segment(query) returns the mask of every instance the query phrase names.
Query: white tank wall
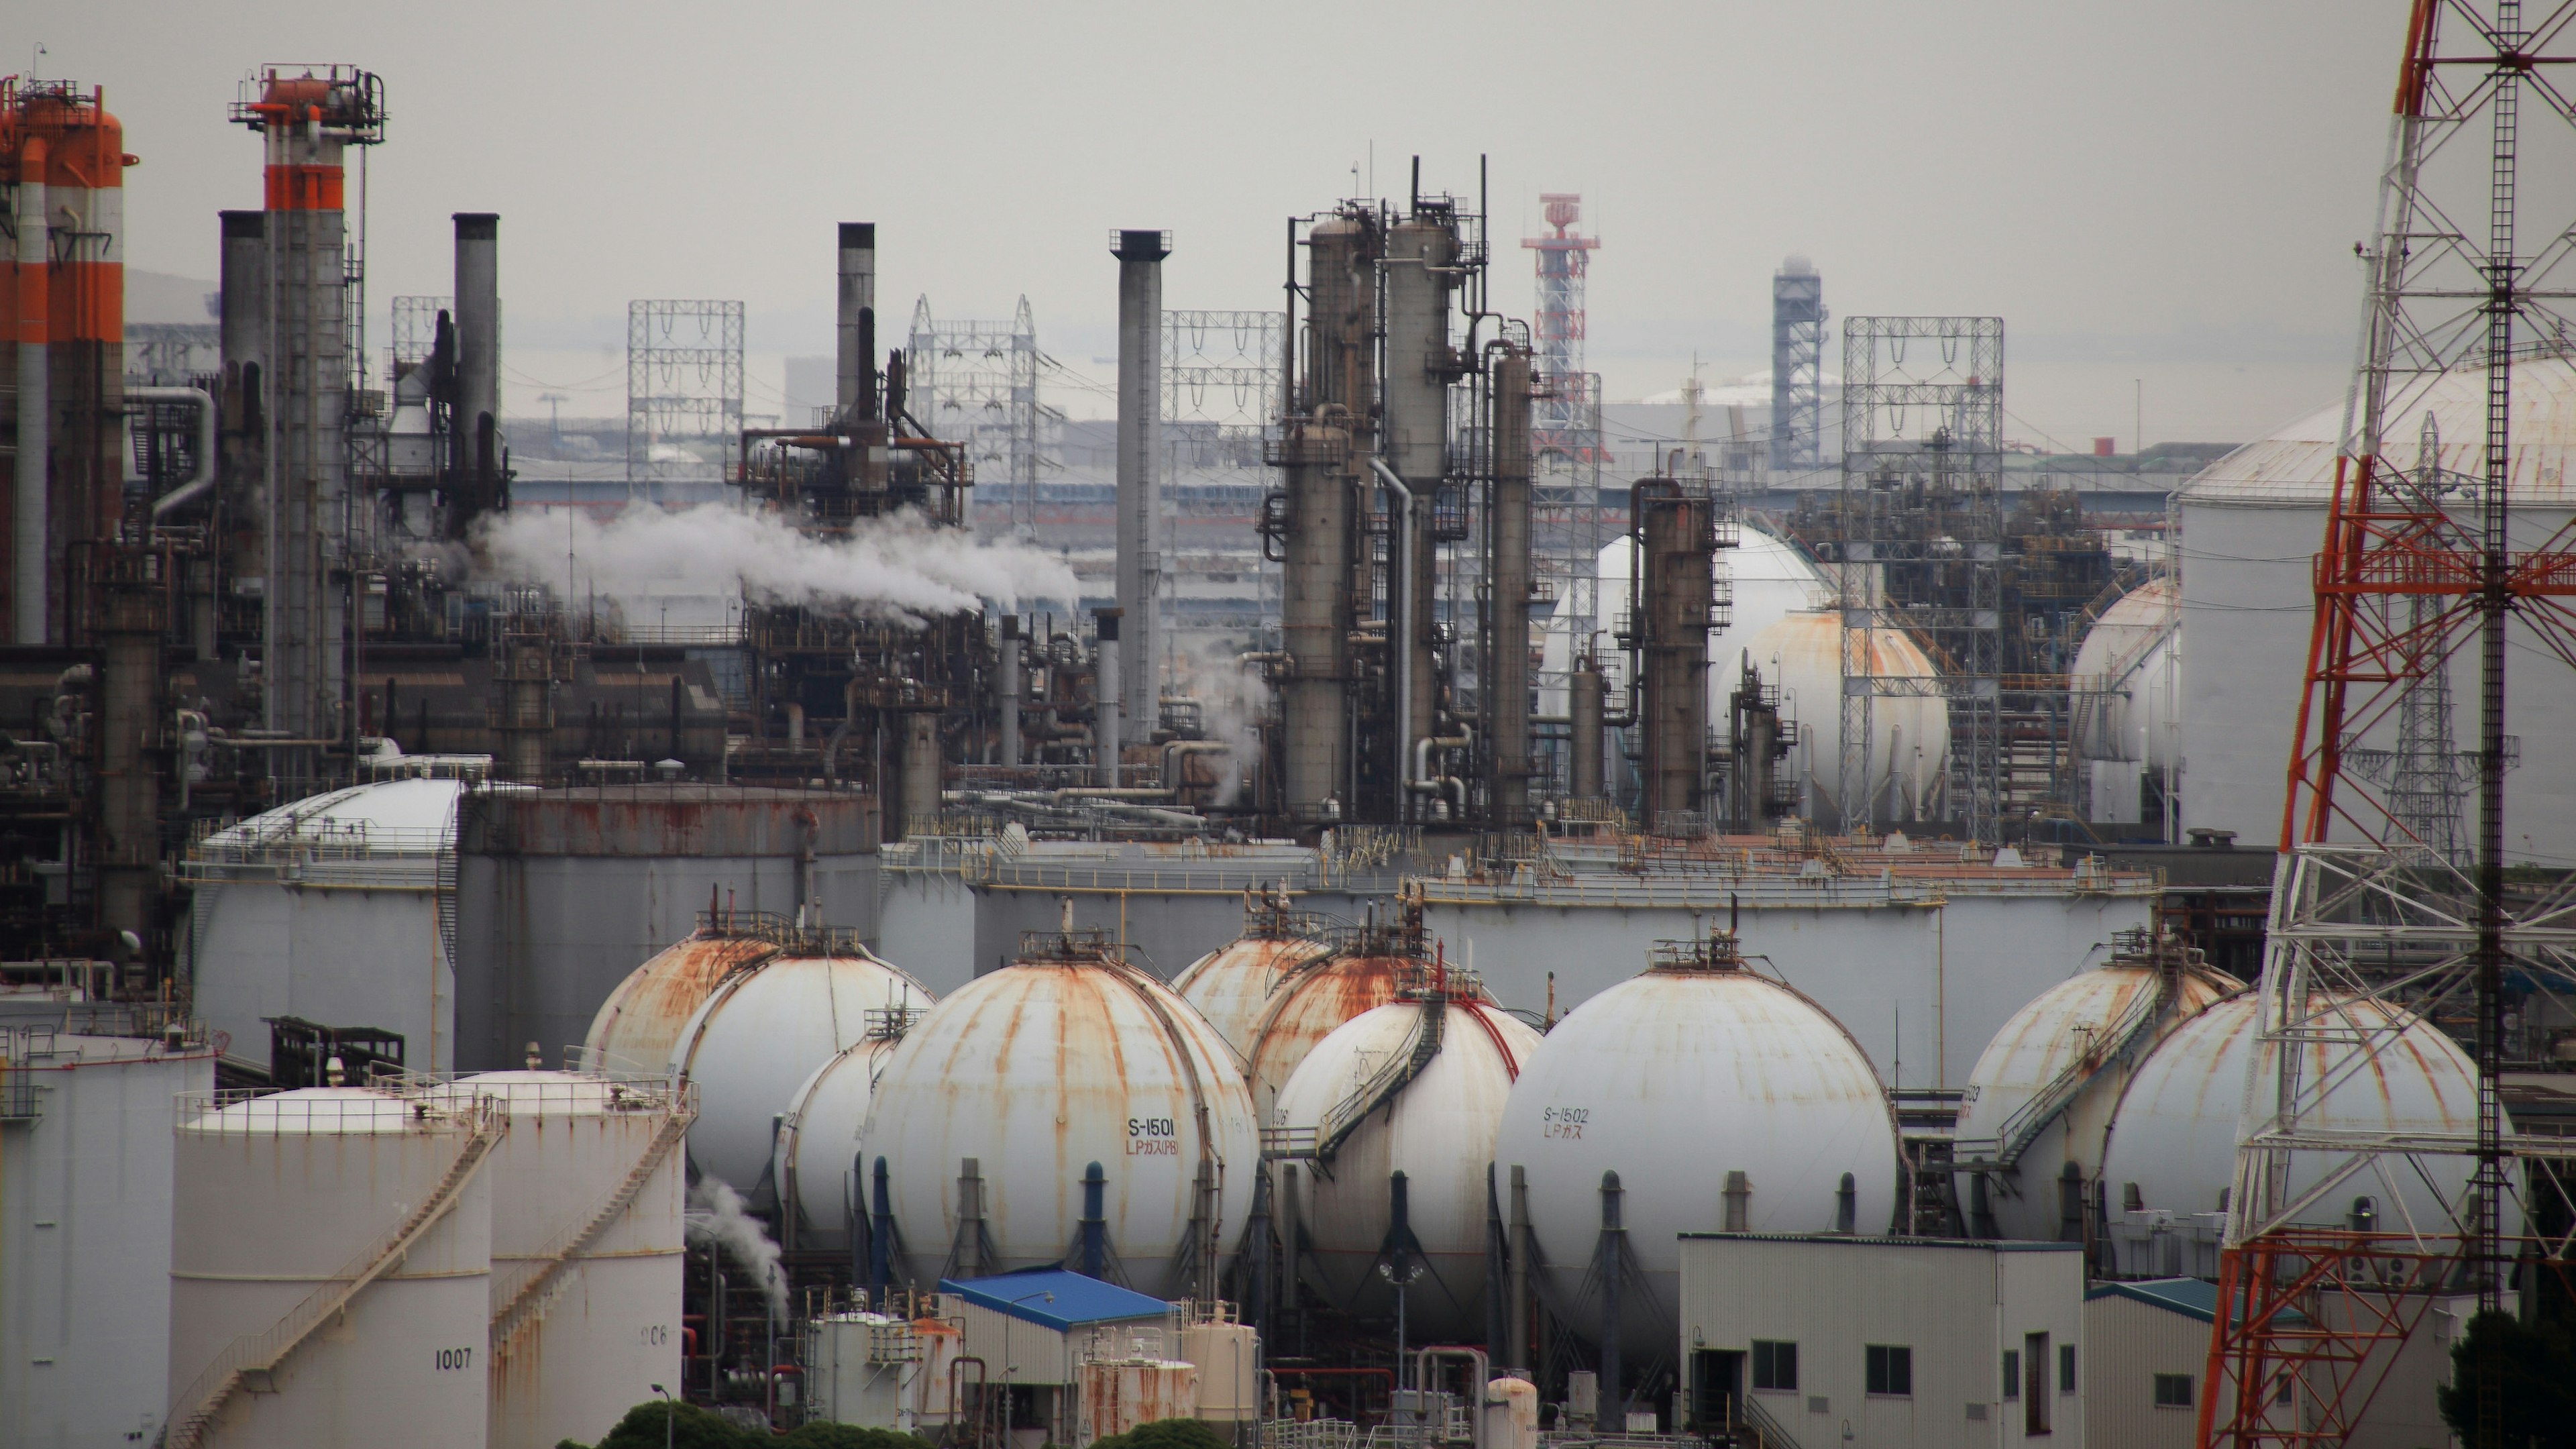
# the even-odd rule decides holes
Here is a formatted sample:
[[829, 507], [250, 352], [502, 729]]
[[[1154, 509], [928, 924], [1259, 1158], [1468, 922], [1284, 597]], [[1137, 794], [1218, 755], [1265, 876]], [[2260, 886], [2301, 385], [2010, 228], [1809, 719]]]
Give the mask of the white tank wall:
[[873, 1099], [875, 1078], [894, 1046], [891, 1041], [861, 1041], [817, 1068], [794, 1094], [781, 1127], [771, 1172], [785, 1207], [796, 1216], [792, 1247], [842, 1249], [850, 1245], [849, 1224], [853, 1213], [867, 1209], [866, 1184], [855, 1176], [861, 1137]]
[[1888, 1232], [1896, 1205], [1900, 1167], [1895, 1122], [1869, 1059], [1831, 1019], [1787, 990], [1748, 972], [1652, 971], [1599, 995], [1556, 1025], [1525, 1065], [1508, 1098], [1493, 1155], [1499, 1178], [1526, 1167], [1531, 1225], [1548, 1266], [1539, 1283], [1553, 1310], [1587, 1339], [1598, 1332], [1597, 1311], [1583, 1289], [1601, 1227], [1603, 1174], [1616, 1171], [1623, 1191], [1622, 1222], [1645, 1288], [1622, 1306], [1623, 1343], [1640, 1354], [1669, 1350], [1677, 1332], [1680, 1232], [1723, 1229], [1727, 1173], [1740, 1170], [1749, 1177], [1748, 1229], [1759, 1233], [1819, 1233], [1836, 1228], [1840, 1177], [1852, 1174], [1858, 1233]]
[[[1392, 1312], [1394, 1294], [1374, 1268], [1392, 1222], [1389, 1177], [1399, 1170], [1406, 1174], [1408, 1224], [1426, 1256], [1427, 1275], [1407, 1289], [1406, 1313], [1417, 1341], [1473, 1341], [1483, 1334], [1486, 1284], [1487, 1179], [1505, 1100], [1519, 1068], [1541, 1043], [1538, 1032], [1491, 1006], [1461, 1001], [1445, 1006], [1440, 1053], [1387, 1107], [1371, 1114], [1340, 1147], [1327, 1175], [1298, 1163], [1295, 1212], [1313, 1246], [1308, 1263], [1330, 1301], [1351, 1312]], [[1334, 1030], [1306, 1056], [1280, 1093], [1273, 1119], [1277, 1125], [1312, 1128], [1409, 1044], [1424, 1012], [1420, 1002], [1396, 1002], [1373, 1009]]]
[[[675, 1149], [665, 1154], [637, 1197], [557, 1279], [541, 1317], [502, 1347], [491, 1381], [488, 1440], [494, 1449], [549, 1449], [565, 1439], [587, 1442], [681, 1371], [684, 1160]], [[509, 1130], [487, 1167], [492, 1198], [490, 1313], [496, 1317], [567, 1239], [580, 1232], [646, 1155], [670, 1113], [669, 1090], [657, 1082], [643, 1091], [568, 1072], [491, 1073], [458, 1081], [455, 1092], [496, 1096], [510, 1113]]]
[[[214, 1057], [205, 1047], [172, 1055], [142, 1040], [56, 1036], [53, 1056], [10, 1062], [31, 1069], [39, 1115], [30, 1123], [0, 1126], [0, 1443], [15, 1445], [110, 1445], [154, 1439], [163, 1420], [169, 1375], [173, 1098], [212, 1089]], [[9, 1038], [0, 1035], [0, 1054], [15, 1054]]]
[[2107, 608], [2082, 641], [2072, 670], [2081, 688], [2096, 693], [2078, 699], [2074, 730], [2078, 754], [2087, 759], [2142, 761], [2160, 774], [2176, 762], [2180, 743], [2180, 590], [2171, 578], [2155, 578]]
[[[1793, 612], [1745, 642], [1755, 667], [1779, 690], [1782, 714], [1797, 721], [1799, 739], [1780, 769], [1810, 784], [1816, 811], [1830, 817], [1834, 812], [1823, 803], [1840, 791], [1843, 628], [1838, 612]], [[1881, 827], [1931, 814], [1945, 773], [1949, 743], [1947, 705], [1936, 699], [1881, 698], [1872, 702], [1868, 780], [1879, 801], [1876, 817]], [[1899, 631], [1883, 629], [1871, 633], [1880, 675], [1931, 678], [1937, 671], [1920, 649]]]
[[[443, 1122], [414, 1126], [409, 1103], [356, 1089], [321, 1087], [183, 1117], [175, 1132], [177, 1197], [172, 1226], [170, 1388], [176, 1399], [239, 1337], [266, 1333], [327, 1279], [385, 1242], [438, 1184], [464, 1142], [463, 1132]], [[213, 1446], [355, 1444], [473, 1449], [486, 1443], [491, 1186], [487, 1163], [397, 1267], [356, 1296], [342, 1326], [314, 1333], [281, 1367], [275, 1393], [232, 1395], [206, 1439]]]
[[269, 1070], [269, 1030], [263, 1018], [292, 1015], [329, 1025], [378, 1027], [404, 1036], [407, 1068], [442, 1072], [454, 1067], [455, 977], [441, 935], [427, 867], [418, 884], [304, 890], [292, 884], [240, 881], [202, 889], [193, 959], [196, 1009], [212, 1028], [229, 1035], [226, 1056]]
[[[988, 1271], [1009, 1271], [1058, 1261], [1072, 1244], [1080, 1219], [1084, 1168], [1097, 1160], [1107, 1175], [1105, 1212], [1109, 1237], [1132, 1287], [1161, 1295], [1188, 1227], [1202, 1146], [1189, 1079], [1195, 1073], [1220, 1174], [1220, 1241], [1229, 1249], [1239, 1236], [1260, 1161], [1251, 1100], [1232, 1049], [1189, 1005], [1157, 981], [1096, 966], [1037, 964], [991, 972], [946, 998], [897, 1045], [880, 1077], [860, 1151], [871, 1163], [884, 1156], [911, 1279], [926, 1286], [940, 1275], [958, 1231], [960, 1160], [980, 1161], [987, 1232], [997, 1254]], [[1152, 992], [1178, 1039], [1138, 994]]]
[[953, 873], [887, 867], [882, 874], [874, 947], [890, 959], [904, 961], [906, 968], [935, 992], [950, 993], [996, 963], [977, 957], [978, 894]]
[[[2151, 924], [2152, 896], [2049, 893], [1981, 895], [1960, 891], [1939, 908], [1781, 905], [1767, 894], [1745, 893], [1739, 900], [1746, 951], [1767, 955], [1781, 975], [1824, 1005], [1861, 1043], [1882, 1075], [1906, 1085], [1963, 1084], [1979, 1052], [2012, 1015], [2118, 931]], [[1551, 973], [1558, 1015], [1633, 976], [1655, 941], [1689, 938], [1724, 917], [1730, 905], [1722, 883], [1697, 896], [1635, 906], [1505, 903], [1429, 882], [1425, 927], [1444, 941], [1452, 958], [1471, 965], [1502, 1005], [1539, 1012], [1548, 1008]]]

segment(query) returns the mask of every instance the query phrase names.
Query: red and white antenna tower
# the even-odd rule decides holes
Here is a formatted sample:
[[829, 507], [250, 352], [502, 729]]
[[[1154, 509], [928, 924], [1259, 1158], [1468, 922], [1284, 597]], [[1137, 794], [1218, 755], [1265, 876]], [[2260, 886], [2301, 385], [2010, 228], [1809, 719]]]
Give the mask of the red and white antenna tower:
[[1537, 290], [1534, 349], [1539, 388], [1533, 411], [1533, 448], [1542, 461], [1552, 457], [1589, 462], [1600, 448], [1591, 377], [1585, 372], [1586, 284], [1589, 251], [1599, 248], [1600, 241], [1571, 231], [1581, 214], [1580, 194], [1544, 192], [1540, 198], [1550, 233], [1521, 243], [1536, 252]]
[[[2499, 1101], [2506, 977], [2560, 994], [2576, 985], [2576, 887], [2547, 883], [2508, 900], [2504, 856], [2507, 648], [2542, 668], [2576, 667], [2576, 524], [2523, 548], [2510, 535], [2516, 369], [2540, 359], [2564, 372], [2576, 231], [2564, 194], [2516, 187], [2522, 157], [2561, 170], [2576, 135], [2576, 105], [2558, 78], [2576, 59], [2576, 0], [2556, 0], [2535, 22], [2518, 0], [2415, 0], [2408, 23], [2374, 239], [2356, 248], [2367, 277], [2363, 332], [2315, 580], [2312, 635], [2294, 741], [2260, 997], [2262, 1053], [2249, 1073], [2199, 1437], [2202, 1446], [2342, 1444], [2370, 1404], [2400, 1343], [2420, 1328], [2436, 1297], [2468, 1285], [2488, 1311], [2503, 1307], [2509, 1269], [2566, 1272], [2569, 1245], [2523, 1237], [2525, 1223], [2556, 1216], [2530, 1194], [2564, 1195], [2555, 1172], [2519, 1178], [2521, 1160], [2569, 1155], [2568, 1145], [2514, 1134]], [[2381, 1130], [2325, 1103], [2347, 1083], [2364, 1093], [2440, 1020], [2471, 1020], [2477, 1106], [2473, 1131]], [[2478, 743], [2450, 749], [2449, 685], [2454, 673], [2476, 684]], [[2326, 1207], [2352, 1196], [2398, 1205], [2439, 1188], [2439, 1216], [2342, 1214]], [[2495, 1374], [2478, 1376], [2482, 1442], [2500, 1442], [2502, 1408]], [[2458, 817], [2474, 782], [2475, 852], [2455, 849]], [[2446, 413], [2480, 435], [2441, 437], [2436, 420]], [[2526, 131], [2525, 104], [2558, 125]]]

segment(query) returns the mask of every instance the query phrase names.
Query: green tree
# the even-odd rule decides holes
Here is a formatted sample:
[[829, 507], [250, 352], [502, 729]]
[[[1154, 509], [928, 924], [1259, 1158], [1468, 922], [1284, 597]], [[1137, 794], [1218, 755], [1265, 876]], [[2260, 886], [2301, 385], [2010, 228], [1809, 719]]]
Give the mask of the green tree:
[[[670, 1405], [658, 1397], [633, 1406], [597, 1445], [594, 1449], [662, 1449], [666, 1441], [675, 1449], [767, 1449], [773, 1442], [768, 1435], [754, 1435], [725, 1421], [710, 1410], [684, 1402]], [[556, 1449], [585, 1449], [571, 1440], [563, 1440]]]
[[1105, 1437], [1097, 1442], [1091, 1449], [1232, 1449], [1232, 1441], [1204, 1422], [1190, 1418], [1170, 1418], [1142, 1424], [1124, 1434]]
[[[2452, 1382], [2438, 1390], [2438, 1406], [2444, 1422], [2458, 1435], [2462, 1449], [2576, 1449], [2576, 1341], [2563, 1326], [2549, 1322], [2527, 1327], [2509, 1313], [2483, 1313], [2473, 1318], [2452, 1352]], [[2495, 1437], [2482, 1436], [2479, 1427], [2479, 1390], [2492, 1367], [2502, 1416]]]
[[897, 1431], [815, 1420], [801, 1426], [776, 1442], [780, 1449], [932, 1449], [927, 1440]]

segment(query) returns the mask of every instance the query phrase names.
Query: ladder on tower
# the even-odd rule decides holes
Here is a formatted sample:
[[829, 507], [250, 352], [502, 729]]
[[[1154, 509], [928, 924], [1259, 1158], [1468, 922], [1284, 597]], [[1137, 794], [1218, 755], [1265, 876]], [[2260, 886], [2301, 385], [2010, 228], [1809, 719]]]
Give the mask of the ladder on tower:
[[568, 1267], [629, 1209], [673, 1151], [685, 1138], [694, 1114], [677, 1109], [668, 1116], [633, 1168], [592, 1214], [552, 1251], [542, 1255], [539, 1263], [490, 1321], [490, 1345], [496, 1368], [513, 1354], [524, 1330], [541, 1321], [553, 1298], [551, 1290]]

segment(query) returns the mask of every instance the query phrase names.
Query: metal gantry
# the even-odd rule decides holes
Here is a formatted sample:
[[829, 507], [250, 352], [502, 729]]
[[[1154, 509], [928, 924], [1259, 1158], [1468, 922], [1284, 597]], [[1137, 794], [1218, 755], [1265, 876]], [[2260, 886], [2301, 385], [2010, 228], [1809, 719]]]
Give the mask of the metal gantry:
[[1769, 468], [1780, 473], [1812, 472], [1822, 467], [1822, 368], [1828, 312], [1824, 305], [1822, 279], [1805, 257], [1790, 257], [1774, 278], [1772, 342], [1772, 406]]
[[925, 295], [917, 300], [907, 347], [908, 388], [912, 411], [942, 439], [964, 443], [981, 479], [1001, 479], [1013, 532], [1024, 537], [1035, 534], [1041, 410], [1038, 381], [1039, 355], [1030, 303], [1021, 296], [1010, 322], [937, 320]]
[[[743, 426], [744, 368], [744, 304], [739, 301], [701, 300], [631, 300], [627, 347], [627, 453], [629, 490], [666, 480], [723, 478], [725, 451], [737, 446]], [[656, 459], [654, 449], [692, 443], [713, 450], [707, 459]]]
[[[1950, 736], [1950, 798], [1964, 828], [1982, 844], [1998, 840], [2002, 802], [2002, 452], [2003, 320], [1997, 317], [1857, 317], [1845, 319], [1841, 493], [1837, 576], [1843, 675], [1837, 799], [1845, 832], [1868, 830], [1886, 781], [1871, 778], [1873, 702], [1881, 698], [1938, 698], [1947, 701]], [[1894, 670], [1896, 635], [1924, 644], [1937, 667], [1927, 674]]]
[[[2294, 734], [2261, 997], [2262, 1052], [2249, 1071], [2200, 1436], [2203, 1445], [2336, 1444], [2348, 1437], [2394, 1355], [2374, 1350], [2416, 1332], [2435, 1293], [2463, 1282], [2489, 1312], [2506, 1305], [2508, 1269], [2565, 1276], [2569, 1244], [2505, 1226], [2564, 1220], [2563, 1141], [2510, 1134], [2500, 1098], [2507, 993], [2562, 997], [2576, 986], [2576, 916], [2563, 880], [2507, 897], [2503, 780], [2513, 747], [2504, 730], [2508, 631], [2538, 667], [2576, 667], [2576, 540], [2566, 525], [2528, 551], [2509, 541], [2513, 371], [2518, 350], [2563, 351], [2576, 218], [2563, 195], [2518, 190], [2525, 92], [2560, 123], [2553, 146], [2576, 136], [2576, 109], [2556, 79], [2576, 35], [2576, 0], [2562, 0], [2533, 22], [2517, 0], [2415, 0], [2406, 34], [2374, 237], [2359, 249], [2366, 281], [2362, 334], [2315, 581], [2311, 650]], [[2476, 1120], [2467, 1131], [2360, 1132], [2326, 1111], [2326, 1095], [2342, 1080], [2369, 1082], [2411, 1028], [2467, 1017], [2476, 1079]], [[2464, 1187], [2441, 1195], [2441, 1221], [2403, 1223], [2403, 1234], [2314, 1226], [2326, 1196], [2350, 1181], [2433, 1183], [2430, 1161], [2470, 1159]], [[2483, 435], [2445, 466], [2442, 440], [2420, 426], [2410, 465], [2402, 429], [2466, 380], [2483, 392]], [[2449, 670], [2478, 679], [2478, 744], [2464, 755], [2451, 746]], [[2479, 1373], [2476, 1440], [2499, 1443], [2502, 1406], [2496, 1373]], [[2472, 778], [2477, 799], [2473, 859], [2460, 860], [2458, 807]]]

